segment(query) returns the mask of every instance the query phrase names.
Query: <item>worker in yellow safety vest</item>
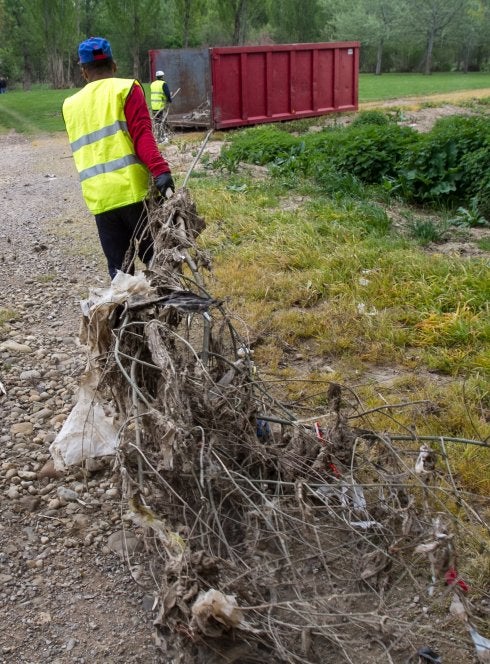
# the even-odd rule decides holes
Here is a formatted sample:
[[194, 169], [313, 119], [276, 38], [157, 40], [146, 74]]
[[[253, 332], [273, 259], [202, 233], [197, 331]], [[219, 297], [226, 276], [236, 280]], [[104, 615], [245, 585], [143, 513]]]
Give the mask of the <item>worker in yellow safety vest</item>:
[[151, 92], [151, 108], [154, 118], [156, 118], [162, 114], [166, 107], [167, 103], [172, 103], [172, 99], [169, 87], [168, 86], [164, 79], [164, 73], [161, 69], [155, 72], [156, 79], [151, 84], [150, 88]]
[[135, 254], [148, 265], [153, 255], [153, 248], [148, 226], [147, 204], [152, 176], [159, 192], [164, 197], [174, 186], [169, 165], [160, 152], [153, 136], [150, 116], [141, 84], [136, 80], [115, 77], [116, 67], [109, 42], [103, 38], [93, 37], [81, 43], [78, 50], [82, 75], [86, 82], [84, 88], [64, 101], [62, 111], [76, 167], [79, 174], [83, 195], [88, 208], [94, 214], [102, 248], [106, 257], [111, 280], [121, 268], [132, 273]]

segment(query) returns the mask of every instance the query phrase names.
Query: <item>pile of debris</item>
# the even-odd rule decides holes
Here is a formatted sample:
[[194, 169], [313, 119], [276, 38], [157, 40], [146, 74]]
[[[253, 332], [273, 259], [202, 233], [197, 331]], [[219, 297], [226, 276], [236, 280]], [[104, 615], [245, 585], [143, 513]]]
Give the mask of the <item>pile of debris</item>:
[[168, 118], [168, 123], [171, 128], [196, 128], [209, 127], [211, 124], [211, 108], [209, 99], [201, 104], [196, 108], [189, 112], [178, 114], [172, 113]]
[[301, 421], [270, 392], [254, 364], [252, 350], [237, 330], [224, 302], [210, 296], [203, 277], [211, 262], [195, 241], [206, 225], [184, 188], [164, 204], [149, 210], [156, 254], [146, 275], [118, 274], [109, 290], [94, 292], [85, 304], [81, 338], [89, 350], [89, 363], [78, 403], [51, 449], [59, 467], [113, 452], [132, 526], [147, 546], [138, 562], [127, 557], [133, 576], [153, 593], [156, 635], [164, 663], [207, 662], [362, 662], [441, 661], [434, 649], [448, 650], [453, 661], [489, 656], [490, 644], [482, 635], [481, 616], [468, 598], [468, 586], [458, 573], [457, 551], [460, 533], [467, 540], [489, 529], [456, 488], [442, 440], [436, 452], [414, 437], [412, 444], [398, 442], [388, 435], [350, 426], [352, 412], [360, 423], [363, 415], [351, 405], [338, 384], [325, 384], [328, 412], [311, 409], [312, 418]]

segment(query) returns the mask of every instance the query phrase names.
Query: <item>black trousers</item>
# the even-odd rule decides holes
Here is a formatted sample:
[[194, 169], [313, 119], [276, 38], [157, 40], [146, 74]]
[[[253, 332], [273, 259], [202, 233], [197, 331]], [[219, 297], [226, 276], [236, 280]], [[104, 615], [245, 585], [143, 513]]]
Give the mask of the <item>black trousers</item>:
[[136, 203], [95, 215], [100, 242], [107, 261], [110, 276], [112, 280], [118, 271], [124, 267], [127, 272], [134, 274], [135, 251], [137, 247], [138, 257], [147, 265], [153, 256], [152, 240], [148, 227], [148, 217], [147, 208], [144, 202]]

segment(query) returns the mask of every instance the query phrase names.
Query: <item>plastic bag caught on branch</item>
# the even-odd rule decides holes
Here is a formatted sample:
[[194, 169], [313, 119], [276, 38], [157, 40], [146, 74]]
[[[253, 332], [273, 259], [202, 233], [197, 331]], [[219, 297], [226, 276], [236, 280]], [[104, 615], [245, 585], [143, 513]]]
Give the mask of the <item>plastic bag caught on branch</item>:
[[96, 393], [96, 378], [91, 371], [85, 377], [79, 391], [77, 402], [54, 441], [50, 446], [49, 450], [54, 460], [55, 470], [63, 470], [68, 466], [79, 465], [85, 460], [114, 454], [118, 443], [118, 435], [113, 423], [113, 418], [106, 415], [102, 406], [97, 400]]
[[132, 275], [118, 271], [109, 288], [91, 290], [88, 299], [80, 302], [83, 316], [80, 337], [81, 343], [87, 345], [92, 355], [101, 355], [108, 351], [111, 343], [113, 326], [112, 315], [117, 307], [127, 302], [144, 302], [155, 292], [142, 272]]

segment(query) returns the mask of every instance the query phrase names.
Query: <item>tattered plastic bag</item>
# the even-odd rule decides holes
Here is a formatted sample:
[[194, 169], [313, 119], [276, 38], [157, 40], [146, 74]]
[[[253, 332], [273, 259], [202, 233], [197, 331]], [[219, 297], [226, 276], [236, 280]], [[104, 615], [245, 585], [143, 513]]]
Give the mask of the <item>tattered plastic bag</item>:
[[256, 631], [249, 623], [245, 621], [243, 613], [239, 607], [236, 599], [234, 595], [225, 595], [221, 592], [215, 589], [211, 589], [205, 592], [201, 592], [195, 601], [192, 607], [192, 613], [194, 626], [204, 635], [216, 638], [220, 636], [225, 632], [232, 629], [241, 629], [252, 633]]
[[113, 321], [112, 316], [118, 306], [130, 301], [134, 303], [147, 301], [154, 294], [154, 290], [142, 272], [132, 275], [117, 271], [116, 275], [108, 288], [90, 290], [88, 299], [80, 301], [83, 316], [80, 337], [81, 344], [87, 345], [92, 356], [101, 355], [108, 351], [112, 338]]
[[68, 466], [79, 465], [85, 460], [114, 454], [118, 443], [118, 435], [113, 423], [113, 418], [106, 415], [102, 406], [97, 400], [94, 374], [88, 373], [80, 388], [76, 404], [49, 449], [54, 461], [55, 470], [63, 470]]

